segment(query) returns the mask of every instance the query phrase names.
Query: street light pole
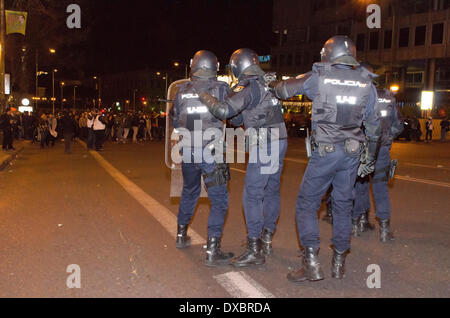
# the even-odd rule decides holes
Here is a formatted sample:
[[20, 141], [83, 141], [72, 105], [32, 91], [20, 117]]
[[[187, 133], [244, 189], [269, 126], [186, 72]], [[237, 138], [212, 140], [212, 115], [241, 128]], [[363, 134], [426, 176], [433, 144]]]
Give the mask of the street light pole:
[[76, 110], [76, 90], [77, 86], [74, 86], [74, 91], [73, 106], [74, 110]]
[[60, 85], [61, 87], [61, 107], [62, 111], [64, 109], [64, 105], [63, 102], [64, 104], [63, 94], [63, 90], [65, 83], [63, 82], [62, 81]]
[[396, 49], [395, 44], [396, 46], [395, 40], [396, 22], [397, 14], [396, 5], [396, 1], [394, 0], [391, 2], [392, 14], [392, 33], [391, 46], [392, 52], [391, 56], [390, 75], [389, 84], [392, 84], [393, 75], [394, 61], [396, 57]]
[[98, 81], [98, 103], [100, 109], [101, 107], [102, 102], [101, 95], [101, 79], [99, 76]]
[[53, 110], [53, 114], [55, 114], [55, 98], [56, 100], [55, 95], [55, 80], [54, 76], [56, 71], [58, 70], [54, 69], [52, 71], [52, 102]]
[[166, 100], [168, 97], [168, 73], [166, 73], [165, 80], [165, 86]]
[[35, 98], [36, 96], [35, 103], [35, 111], [37, 111], [38, 107], [38, 75], [39, 77], [38, 72], [39, 72], [38, 67], [38, 49], [36, 49], [35, 60], [36, 73], [35, 76], [35, 89], [36, 93]]
[[5, 85], [5, 49], [6, 47], [5, 42], [6, 38], [5, 33], [5, 11], [4, 0], [0, 0], [0, 16], [1, 14], [0, 21], [0, 38], [1, 44], [0, 51], [1, 49], [0, 60], [0, 110], [3, 111], [6, 106]]
[[137, 89], [133, 89], [133, 109], [134, 113], [136, 109], [136, 93]]

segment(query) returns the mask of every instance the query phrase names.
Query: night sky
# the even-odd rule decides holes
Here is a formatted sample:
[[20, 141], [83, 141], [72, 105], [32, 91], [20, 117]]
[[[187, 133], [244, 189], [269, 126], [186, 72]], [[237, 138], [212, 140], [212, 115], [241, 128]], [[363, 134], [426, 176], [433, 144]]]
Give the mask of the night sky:
[[88, 51], [86, 64], [87, 72], [102, 74], [120, 71], [148, 68], [165, 69], [176, 60], [186, 64], [197, 50], [206, 49], [213, 51], [219, 58], [221, 65], [226, 65], [232, 52], [241, 47], [248, 47], [254, 49], [261, 55], [269, 54], [272, 22], [272, 0], [116, 0], [91, 0], [82, 9], [83, 26], [89, 29], [88, 41], [83, 48]]

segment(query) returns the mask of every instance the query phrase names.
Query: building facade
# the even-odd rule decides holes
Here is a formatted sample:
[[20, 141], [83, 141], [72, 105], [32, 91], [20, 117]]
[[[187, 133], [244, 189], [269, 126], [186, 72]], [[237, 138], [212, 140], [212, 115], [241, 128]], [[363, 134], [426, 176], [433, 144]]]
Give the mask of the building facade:
[[[394, 83], [400, 86], [400, 98], [406, 102], [415, 103], [419, 101], [422, 89], [435, 91], [435, 106], [450, 105], [450, 0], [378, 0], [368, 1], [346, 0], [274, 0], [273, 36], [272, 43], [272, 69], [285, 76], [291, 76], [310, 71], [313, 63], [320, 60], [320, 51], [325, 41], [333, 35], [349, 35], [356, 43], [358, 54], [358, 59], [371, 64], [379, 76], [380, 85], [388, 87]], [[381, 28], [370, 29], [367, 24], [367, 7], [370, 3], [379, 5], [381, 9]]]

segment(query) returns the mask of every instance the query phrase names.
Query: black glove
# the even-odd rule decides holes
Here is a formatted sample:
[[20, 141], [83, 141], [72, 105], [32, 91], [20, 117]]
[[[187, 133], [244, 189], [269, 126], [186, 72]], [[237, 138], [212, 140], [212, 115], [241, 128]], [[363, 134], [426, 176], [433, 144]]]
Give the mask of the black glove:
[[358, 169], [358, 176], [362, 178], [363, 178], [373, 173], [375, 169], [375, 165], [376, 161], [374, 160], [368, 160], [366, 161], [361, 163]]
[[361, 163], [358, 169], [358, 176], [362, 178], [366, 177], [374, 172], [375, 168], [376, 159], [379, 147], [379, 142], [375, 140], [370, 140], [372, 141], [368, 141], [365, 148], [362, 152], [361, 157]]
[[263, 76], [265, 83], [266, 87], [271, 87], [271, 83], [276, 82], [277, 80], [277, 76], [275, 72], [271, 72], [269, 73], [265, 73], [265, 75]]

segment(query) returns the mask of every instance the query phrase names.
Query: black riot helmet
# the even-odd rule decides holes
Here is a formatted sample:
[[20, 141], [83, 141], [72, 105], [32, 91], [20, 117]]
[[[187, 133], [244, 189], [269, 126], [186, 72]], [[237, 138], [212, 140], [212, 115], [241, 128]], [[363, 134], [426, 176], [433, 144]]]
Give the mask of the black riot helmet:
[[219, 63], [217, 57], [211, 52], [206, 50], [202, 50], [197, 52], [191, 60], [191, 71], [190, 75], [201, 78], [207, 78], [216, 77], [219, 69]]
[[244, 72], [250, 68], [255, 68], [257, 71], [260, 70], [259, 59], [257, 53], [250, 49], [244, 48], [238, 50], [233, 53], [230, 59], [230, 68], [233, 76], [239, 79]]
[[359, 64], [356, 59], [356, 47], [353, 42], [350, 38], [346, 36], [342, 36], [338, 35], [331, 38], [327, 41], [322, 49], [321, 54], [321, 61], [327, 63], [340, 64], [352, 66], [358, 66]]

